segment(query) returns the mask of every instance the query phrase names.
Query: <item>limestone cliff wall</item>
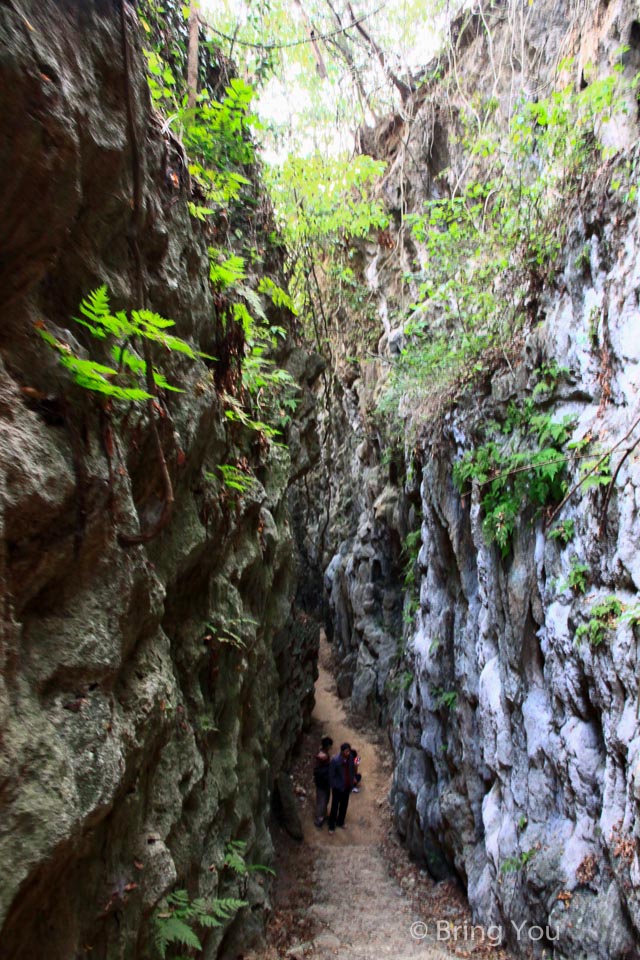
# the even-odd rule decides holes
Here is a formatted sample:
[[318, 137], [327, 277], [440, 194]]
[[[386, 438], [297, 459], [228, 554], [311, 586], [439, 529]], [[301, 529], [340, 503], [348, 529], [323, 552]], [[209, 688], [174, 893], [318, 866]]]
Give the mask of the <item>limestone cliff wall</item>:
[[[138, 307], [134, 232], [135, 174], [141, 176], [142, 218], [138, 239], [148, 307], [176, 321], [176, 333], [211, 355], [224, 347], [224, 333], [208, 282], [207, 231], [187, 213], [188, 179], [179, 144], [151, 111], [135, 17], [126, 6], [131, 62], [125, 71], [120, 6], [116, 0], [0, 3], [0, 303], [0, 833], [0, 956], [13, 960], [148, 957], [153, 913], [164, 893], [185, 887], [191, 897], [245, 897], [250, 904], [233, 924], [205, 934], [204, 957], [220, 956], [259, 930], [267, 892], [262, 873], [241, 879], [222, 864], [229, 840], [244, 841], [246, 862], [268, 864], [272, 848], [268, 827], [272, 784], [288, 757], [311, 706], [317, 631], [296, 616], [293, 550], [285, 495], [292, 470], [288, 449], [265, 444], [258, 434], [226, 419], [211, 362], [169, 358], [163, 369], [184, 392], [166, 395], [157, 407], [159, 431], [175, 493], [173, 517], [156, 539], [136, 546], [121, 539], [152, 527], [162, 511], [163, 482], [145, 405], [109, 406], [75, 385], [37, 332], [42, 323], [83, 357], [96, 345], [71, 321], [83, 296], [105, 282], [117, 308]], [[301, 382], [301, 417], [295, 428], [298, 474], [309, 464], [313, 400], [306, 386], [318, 372], [303, 354], [288, 347], [288, 361]], [[221, 481], [217, 465], [241, 462], [254, 479], [250, 494], [237, 498]], [[244, 222], [260, 236], [270, 228], [255, 185], [255, 218]], [[137, 132], [137, 156], [131, 140], [128, 100]]]
[[[420, 424], [406, 411], [407, 438], [393, 434], [372, 411], [405, 334], [392, 321], [402, 295], [401, 271], [410, 267], [416, 252], [406, 234], [396, 235], [394, 257], [385, 244], [365, 248], [363, 273], [378, 298], [382, 337], [378, 360], [336, 370], [333, 459], [341, 471], [328, 523], [325, 589], [343, 690], [354, 706], [388, 727], [396, 762], [392, 798], [397, 824], [409, 847], [438, 878], [455, 872], [465, 883], [477, 920], [499, 924], [517, 955], [610, 960], [636, 956], [640, 939], [638, 831], [640, 751], [637, 629], [620, 618], [597, 647], [575, 637], [600, 599], [613, 595], [632, 608], [639, 592], [637, 499], [640, 480], [636, 447], [640, 409], [637, 207], [622, 202], [605, 164], [583, 188], [569, 214], [568, 237], [556, 275], [540, 293], [535, 318], [510, 364], [460, 398], [444, 417]], [[510, 402], [533, 397], [538, 410], [575, 418], [572, 439], [599, 438], [602, 450], [612, 449], [613, 488], [579, 489], [557, 515], [576, 531], [568, 544], [552, 538], [542, 516], [524, 510], [507, 558], [485, 537], [479, 487], [462, 497], [452, 482], [452, 465], [479, 440], [485, 421], [503, 418]], [[589, 61], [606, 70], [615, 48], [627, 43], [627, 66], [636, 70], [637, 10], [634, 4], [510, 4], [498, 4], [458, 23], [453, 32], [455, 55], [441, 58], [437, 70], [448, 81], [454, 68], [464, 87], [506, 102], [521, 91], [530, 97], [550, 83], [558, 55], [573, 55], [578, 72]], [[448, 166], [454, 182], [466, 164], [459, 145], [457, 111], [466, 105], [433, 82], [428, 96], [419, 95], [414, 113], [362, 134], [362, 148], [390, 160], [383, 190], [391, 213], [413, 212], [444, 188], [435, 176]], [[617, 159], [635, 165], [637, 130], [635, 104], [607, 131]], [[401, 541], [420, 529], [415, 611], [403, 582], [407, 559]], [[534, 393], [542, 362], [566, 368], [549, 393]], [[571, 570], [580, 563], [588, 573], [584, 593], [570, 586]], [[492, 69], [507, 49], [509, 83], [505, 87]], [[534, 924], [555, 938], [532, 942], [527, 932]], [[581, 479], [578, 462], [569, 469], [569, 486]], [[492, 49], [481, 16], [488, 17]]]

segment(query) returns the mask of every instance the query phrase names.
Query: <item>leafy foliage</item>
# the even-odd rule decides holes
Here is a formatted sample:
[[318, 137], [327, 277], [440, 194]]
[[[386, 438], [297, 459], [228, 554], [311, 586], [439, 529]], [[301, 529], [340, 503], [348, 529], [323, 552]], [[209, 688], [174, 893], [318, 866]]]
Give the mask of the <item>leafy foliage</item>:
[[443, 688], [437, 686], [433, 688], [432, 693], [436, 700], [437, 707], [441, 709], [451, 710], [455, 710], [457, 703], [457, 691], [454, 690], [448, 691]]
[[255, 477], [232, 464], [220, 464], [217, 468], [220, 472], [222, 476], [224, 484], [230, 489], [238, 492], [242, 495], [248, 494], [254, 489], [257, 484]]
[[592, 646], [597, 647], [603, 643], [609, 631], [615, 628], [622, 613], [625, 608], [623, 603], [614, 596], [609, 596], [591, 607], [589, 620], [577, 628], [575, 635], [575, 640], [578, 644], [583, 638], [587, 639]]
[[289, 157], [280, 169], [271, 168], [271, 189], [282, 224], [284, 237], [292, 247], [301, 242], [334, 240], [341, 237], [366, 237], [371, 229], [384, 227], [389, 223], [381, 202], [372, 196], [372, 189], [384, 170], [385, 164], [363, 154], [350, 159], [327, 158], [315, 153], [312, 157]]
[[511, 873], [518, 872], [524, 868], [527, 864], [535, 855], [537, 851], [536, 848], [532, 848], [526, 851], [523, 851], [519, 854], [515, 856], [505, 858], [501, 865], [501, 872], [506, 874]]
[[387, 689], [393, 694], [400, 692], [405, 693], [409, 690], [414, 679], [414, 674], [409, 670], [405, 669], [388, 680], [387, 685]]
[[245, 860], [245, 854], [247, 845], [245, 841], [233, 840], [227, 844], [224, 865], [240, 876], [245, 877], [248, 873], [259, 872], [263, 872], [271, 875], [275, 875], [275, 871], [270, 867], [260, 864], [247, 864]]
[[590, 569], [588, 565], [580, 562], [577, 557], [573, 556], [566, 582], [561, 585], [562, 589], [569, 589], [578, 594], [584, 594], [586, 591]]
[[566, 519], [558, 524], [550, 530], [547, 535], [549, 539], [559, 541], [566, 546], [574, 536], [575, 532], [575, 522], [571, 519]]
[[[211, 82], [207, 71], [201, 62], [201, 83], [195, 104], [190, 105], [186, 79], [188, 33], [186, 25], [191, 5], [167, 0], [166, 6], [162, 6], [155, 0], [142, 0], [139, 18], [150, 45], [145, 50], [148, 84], [154, 105], [166, 116], [165, 126], [171, 125], [182, 141], [189, 157], [189, 173], [193, 182], [206, 198], [204, 204], [191, 201], [189, 210], [196, 219], [206, 220], [239, 198], [251, 182], [244, 169], [255, 161], [255, 152], [250, 131], [260, 124], [251, 109], [254, 92], [252, 87], [240, 77], [230, 77], [225, 85]], [[211, 41], [204, 37], [205, 61], [216, 64], [220, 59], [217, 49]], [[169, 28], [162, 22], [169, 17]]]
[[[188, 342], [168, 332], [176, 323], [146, 309], [112, 312], [107, 287], [103, 285], [90, 293], [81, 303], [79, 309], [81, 316], [73, 319], [90, 332], [92, 337], [105, 342], [106, 352], [115, 360], [116, 366], [111, 366], [77, 356], [65, 342], [54, 337], [43, 325], [38, 327], [38, 331], [47, 344], [58, 353], [61, 364], [71, 371], [77, 384], [88, 390], [119, 400], [140, 401], [150, 399], [152, 395], [146, 388], [148, 381], [147, 362], [131, 346], [139, 345], [143, 341], [161, 347], [166, 352], [181, 353], [193, 360], [199, 357], [214, 359], [208, 355], [191, 347]], [[154, 364], [150, 372], [156, 387], [180, 393], [179, 388], [172, 386]]]
[[[250, 637], [255, 635], [255, 629], [258, 625], [256, 620], [245, 617], [236, 618], [228, 617], [221, 617], [217, 623], [208, 623], [207, 627], [209, 632], [202, 640], [227, 645], [239, 649], [246, 649]], [[242, 859], [242, 854], [246, 845], [238, 847], [238, 858]], [[231, 841], [230, 844], [243, 844], [239, 841]]]
[[[404, 322], [405, 346], [394, 368], [384, 410], [397, 409], [401, 397], [429, 406], [425, 397], [440, 405], [449, 401], [456, 388], [502, 360], [508, 347], [533, 314], [540, 286], [553, 277], [558, 254], [564, 243], [567, 219], [562, 212], [579, 190], [584, 173], [601, 159], [603, 152], [597, 135], [604, 121], [625, 108], [621, 65], [610, 76], [595, 80], [579, 92], [567, 86], [543, 99], [517, 103], [505, 136], [502, 117], [494, 115], [496, 103], [487, 103], [482, 121], [471, 112], [462, 115], [461, 143], [469, 160], [469, 175], [458, 179], [452, 193], [426, 202], [422, 213], [404, 218], [420, 251], [417, 270], [406, 278], [416, 293]], [[543, 373], [536, 389], [538, 395], [550, 388], [563, 370], [550, 368]]]
[[[266, 172], [282, 237], [287, 246], [289, 261], [289, 293], [297, 311], [301, 316], [305, 332], [311, 336], [320, 352], [324, 353], [330, 333], [326, 326], [326, 316], [333, 313], [332, 307], [346, 300], [353, 318], [358, 315], [361, 304], [353, 304], [353, 297], [358, 288], [349, 264], [353, 249], [351, 245], [354, 239], [367, 237], [371, 232], [385, 228], [388, 220], [380, 200], [375, 197], [375, 186], [384, 169], [384, 164], [365, 155], [353, 157], [322, 156], [316, 153], [309, 157], [290, 157], [279, 166], [274, 165]], [[323, 314], [323, 323], [318, 325], [317, 314]]]
[[247, 905], [246, 901], [233, 898], [206, 900], [199, 898], [191, 900], [186, 890], [178, 890], [167, 896], [165, 904], [154, 913], [153, 918], [154, 946], [159, 957], [165, 960], [169, 946], [176, 945], [185, 946], [198, 952], [202, 950], [201, 942], [194, 929], [200, 927], [208, 929], [222, 926], [234, 916], [238, 910]]
[[[245, 253], [260, 259], [262, 254], [249, 245], [244, 230], [248, 212], [256, 203], [248, 169], [256, 161], [252, 134], [260, 125], [252, 107], [254, 89], [241, 77], [231, 77], [224, 86], [203, 82], [194, 103], [190, 102], [184, 74], [185, 59], [184, 37], [177, 54], [157, 39], [163, 35], [155, 18], [153, 29], [146, 30], [153, 43], [146, 51], [149, 85], [154, 104], [167, 115], [165, 126], [171, 125], [181, 139], [189, 156], [188, 168], [194, 197], [189, 204], [192, 215], [201, 222], [217, 222], [211, 233], [216, 237], [226, 235], [227, 244], [209, 246], [209, 280], [227, 336], [234, 343], [233, 360], [236, 369], [222, 385], [228, 405], [227, 419], [259, 432], [269, 439], [279, 436], [295, 408], [296, 385], [288, 373], [277, 366], [273, 358], [278, 340], [285, 337], [285, 329], [268, 321], [263, 302], [265, 296], [279, 309], [293, 310], [291, 298], [271, 278], [263, 277], [257, 284], [249, 275]], [[156, 0], [146, 0], [149, 26], [158, 11]], [[232, 209], [236, 212], [236, 225], [231, 238], [240, 251], [232, 248], [229, 239]], [[231, 328], [236, 324], [241, 330], [239, 337]], [[186, 18], [190, 12], [187, 4], [182, 15]], [[173, 69], [173, 62], [180, 64], [180, 70]]]
[[508, 555], [517, 520], [526, 504], [541, 508], [561, 501], [566, 491], [566, 457], [562, 448], [571, 435], [573, 421], [567, 417], [555, 422], [547, 413], [536, 414], [531, 399], [519, 405], [512, 404], [507, 419], [501, 428], [497, 423], [488, 426], [500, 435], [466, 453], [453, 467], [453, 482], [461, 493], [473, 482], [478, 483], [484, 513], [483, 530], [488, 541], [497, 543], [503, 557]]
[[415, 587], [416, 581], [416, 568], [417, 560], [422, 541], [422, 536], [421, 529], [413, 530], [407, 534], [403, 542], [403, 554], [405, 558], [404, 571], [404, 584], [406, 590]]
[[[323, 153], [335, 152], [336, 139], [363, 121], [371, 123], [375, 116], [394, 108], [399, 97], [389, 75], [395, 70], [409, 84], [407, 57], [415, 48], [417, 34], [424, 38], [436, 15], [435, 7], [415, 0], [390, 0], [385, 5], [384, 21], [374, 15], [382, 8], [373, 0], [304, 0], [304, 6], [285, 0], [257, 0], [247, 5], [240, 19], [234, 0], [219, 0], [207, 14], [219, 43], [241, 60], [243, 74], [257, 87], [266, 88], [262, 113], [269, 128], [269, 145], [278, 147], [284, 142], [291, 152], [302, 153], [309, 145]], [[367, 34], [375, 36], [378, 49], [384, 48], [382, 63], [370, 44], [352, 23], [364, 17]], [[323, 80], [319, 81], [317, 56], [309, 39], [311, 30], [324, 62]], [[297, 99], [285, 115], [276, 107], [294, 89]]]

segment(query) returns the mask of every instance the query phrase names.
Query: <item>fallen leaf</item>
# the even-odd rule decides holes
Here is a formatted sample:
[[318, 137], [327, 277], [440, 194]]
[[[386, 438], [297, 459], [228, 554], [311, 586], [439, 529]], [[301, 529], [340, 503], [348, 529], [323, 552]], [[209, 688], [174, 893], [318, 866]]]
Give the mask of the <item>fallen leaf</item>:
[[42, 400], [46, 399], [46, 394], [45, 394], [33, 387], [23, 386], [20, 390], [22, 394], [32, 399], [38, 400]]

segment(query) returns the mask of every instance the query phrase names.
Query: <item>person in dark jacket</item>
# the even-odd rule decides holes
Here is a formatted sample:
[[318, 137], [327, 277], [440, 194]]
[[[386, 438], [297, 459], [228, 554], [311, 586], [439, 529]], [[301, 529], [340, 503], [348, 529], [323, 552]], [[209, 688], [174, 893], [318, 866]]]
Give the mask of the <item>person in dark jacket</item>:
[[350, 793], [355, 783], [355, 769], [349, 743], [343, 743], [338, 754], [331, 761], [329, 767], [329, 781], [332, 793], [331, 806], [329, 817], [329, 833], [333, 835], [336, 826], [344, 829], [346, 816]]
[[316, 803], [314, 823], [317, 827], [321, 828], [327, 816], [327, 811], [330, 793], [329, 777], [330, 755], [330, 749], [333, 744], [332, 738], [328, 737], [323, 737], [321, 741], [321, 750], [315, 755], [314, 776], [314, 781], [316, 788]]
[[351, 754], [353, 758], [354, 766], [354, 785], [352, 789], [352, 793], [358, 793], [361, 786], [362, 776], [359, 771], [359, 767], [361, 760], [356, 747], [351, 747]]

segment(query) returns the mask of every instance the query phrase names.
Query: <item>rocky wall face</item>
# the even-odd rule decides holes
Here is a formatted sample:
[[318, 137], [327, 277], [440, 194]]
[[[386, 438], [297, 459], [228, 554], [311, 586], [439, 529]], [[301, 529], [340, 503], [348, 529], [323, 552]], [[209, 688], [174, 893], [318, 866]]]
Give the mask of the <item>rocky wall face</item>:
[[[304, 471], [315, 453], [302, 441], [294, 470], [287, 449], [263, 444], [256, 434], [226, 421], [210, 364], [182, 359], [168, 361], [169, 377], [185, 391], [163, 399], [158, 427], [175, 494], [173, 518], [149, 544], [123, 545], [120, 536], [151, 528], [162, 510], [162, 480], [145, 406], [106, 406], [73, 384], [37, 332], [41, 322], [84, 357], [92, 345], [70, 321], [82, 297], [103, 282], [124, 310], [136, 305], [135, 257], [131, 242], [133, 177], [126, 102], [131, 97], [138, 133], [144, 206], [139, 240], [148, 306], [177, 322], [176, 332], [209, 354], [220, 331], [208, 282], [207, 236], [187, 212], [188, 184], [178, 145], [151, 112], [134, 19], [127, 13], [132, 58], [129, 79], [124, 74], [120, 3], [101, 0], [82, 4], [68, 1], [0, 6], [0, 214], [2, 329], [0, 347], [0, 857], [0, 953], [15, 960], [80, 956], [131, 958], [148, 955], [153, 914], [163, 894], [184, 887], [191, 897], [245, 897], [256, 909], [242, 911], [232, 928], [205, 937], [207, 958], [259, 933], [267, 891], [259, 873], [240, 880], [223, 862], [229, 840], [243, 840], [247, 862], [266, 864], [272, 851], [268, 825], [272, 785], [310, 711], [318, 631], [297, 628], [292, 604], [296, 575], [285, 495], [291, 473]], [[216, 466], [243, 458], [255, 479], [250, 495], [235, 497], [221, 481]], [[305, 421], [296, 428], [307, 439], [313, 435], [313, 401], [305, 382]]]
[[[450, 464], [468, 444], [469, 420], [453, 424], [444, 456], [425, 462], [422, 485], [423, 513], [420, 609], [408, 651], [415, 678], [395, 707], [393, 740], [397, 758], [393, 795], [398, 825], [416, 854], [438, 871], [451, 865], [465, 881], [472, 905], [483, 920], [499, 924], [518, 942], [512, 922], [551, 928], [553, 958], [620, 958], [634, 956], [638, 941], [638, 823], [640, 728], [638, 722], [638, 640], [636, 627], [623, 617], [606, 628], [598, 645], [576, 636], [579, 627], [593, 621], [593, 607], [612, 595], [633, 609], [640, 588], [635, 561], [639, 534], [634, 505], [640, 480], [636, 451], [640, 380], [635, 340], [638, 283], [635, 220], [620, 229], [612, 216], [600, 238], [592, 237], [588, 280], [575, 266], [586, 223], [577, 227], [559, 295], [549, 297], [546, 323], [536, 334], [539, 347], [567, 365], [567, 375], [550, 404], [554, 417], [575, 416], [575, 441], [591, 434], [613, 449], [612, 468], [620, 467], [612, 494], [579, 488], [556, 519], [576, 530], [567, 544], [549, 537], [540, 519], [522, 516], [510, 555], [504, 560], [483, 532], [479, 487], [462, 501], [451, 480]], [[505, 375], [485, 400], [486, 412], [517, 397], [524, 383]], [[605, 302], [599, 347], [588, 336], [593, 304]], [[572, 569], [584, 564], [586, 585], [572, 588]], [[568, 483], [578, 482], [581, 467], [573, 467]], [[619, 250], [612, 264], [602, 253]]]
[[[593, 608], [612, 594], [630, 609], [638, 596], [637, 449], [640, 409], [637, 212], [606, 185], [606, 164], [583, 187], [572, 212], [559, 272], [540, 296], [535, 325], [528, 329], [520, 357], [439, 421], [424, 425], [417, 471], [410, 410], [404, 410], [409, 431], [404, 469], [389, 470], [391, 444], [369, 415], [385, 382], [385, 368], [405, 343], [403, 329], [389, 321], [398, 305], [399, 273], [415, 252], [406, 236], [398, 238], [401, 266], [370, 244], [364, 274], [379, 301], [382, 362], [367, 364], [347, 384], [348, 401], [338, 396], [339, 409], [357, 409], [353, 439], [343, 439], [349, 489], [356, 492], [349, 534], [338, 537], [325, 574], [327, 604], [342, 671], [342, 691], [358, 709], [388, 726], [396, 760], [392, 799], [397, 826], [412, 852], [439, 878], [457, 874], [465, 884], [478, 922], [499, 924], [516, 956], [551, 956], [556, 960], [620, 960], [636, 956], [640, 944], [638, 826], [640, 760], [637, 626], [623, 617], [609, 621], [598, 646], [575, 634], [594, 619]], [[575, 530], [566, 544], [554, 538], [535, 509], [524, 507], [507, 557], [486, 539], [479, 487], [460, 495], [452, 480], [452, 464], [477, 443], [487, 420], [503, 421], [508, 404], [532, 397], [541, 363], [565, 368], [550, 392], [533, 395], [537, 412], [573, 418], [572, 441], [592, 440], [591, 450], [612, 450], [613, 487], [578, 488], [554, 521]], [[624, 3], [593, 6], [579, 24], [567, 5], [502, 5], [502, 24], [523, 13], [521, 61], [528, 69], [511, 73], [515, 87], [532, 96], [561, 49], [576, 56], [575, 65], [608, 70], [616, 43], [628, 43], [624, 69], [636, 63], [636, 9]], [[390, 210], [420, 211], [423, 200], [451, 187], [467, 162], [456, 139], [456, 110], [466, 106], [440, 94], [436, 80], [393, 146], [382, 128], [364, 137], [364, 147], [390, 161], [383, 189]], [[472, 18], [456, 42], [457, 69], [463, 81], [503, 100], [483, 31]], [[602, 133], [633, 167], [637, 155], [634, 105]], [[416, 589], [404, 590], [405, 553], [397, 547], [421, 524]], [[508, 37], [491, 21], [494, 67]], [[579, 461], [568, 468], [568, 487], [578, 483], [585, 470]], [[383, 620], [392, 596], [405, 617]], [[575, 585], [575, 569], [585, 567], [585, 591]], [[447, 164], [452, 172], [441, 182], [434, 177]], [[369, 442], [372, 455], [357, 458]]]

